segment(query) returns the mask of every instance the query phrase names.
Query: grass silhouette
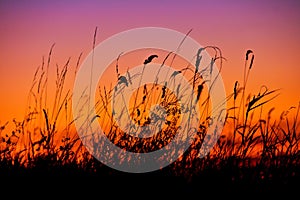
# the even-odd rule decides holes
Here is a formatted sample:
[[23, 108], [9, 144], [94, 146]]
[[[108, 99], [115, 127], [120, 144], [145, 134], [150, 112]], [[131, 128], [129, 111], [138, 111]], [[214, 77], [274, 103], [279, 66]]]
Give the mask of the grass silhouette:
[[[66, 87], [65, 82], [75, 77], [81, 62], [82, 53], [78, 58], [74, 66], [70, 66], [70, 59], [60, 68], [57, 64], [53, 69], [51, 59], [54, 44], [50, 49], [47, 59], [43, 59], [41, 66], [35, 71], [28, 97], [28, 106], [24, 120], [19, 121], [13, 120], [15, 127], [13, 131], [5, 129], [8, 123], [2, 124], [0, 128], [0, 176], [3, 180], [23, 177], [40, 179], [53, 177], [57, 179], [63, 177], [72, 180], [66, 183], [71, 184], [73, 180], [79, 177], [84, 178], [88, 177], [97, 180], [103, 180], [108, 187], [113, 187], [114, 181], [122, 180], [135, 187], [141, 189], [142, 185], [136, 183], [142, 181], [145, 187], [151, 181], [163, 189], [167, 184], [190, 193], [204, 191], [208, 188], [228, 193], [233, 192], [261, 193], [268, 192], [291, 192], [299, 179], [300, 163], [299, 105], [283, 112], [278, 119], [273, 119], [272, 114], [273, 108], [264, 113], [263, 107], [271, 102], [276, 100], [279, 90], [270, 90], [263, 85], [256, 95], [247, 94], [246, 86], [254, 61], [254, 52], [249, 49], [246, 53], [243, 82], [236, 81], [232, 93], [224, 100], [233, 106], [228, 108], [224, 131], [211, 151], [205, 157], [198, 157], [210, 122], [210, 89], [215, 84], [213, 79], [208, 83], [204, 82], [201, 76], [204, 71], [198, 69], [201, 53], [204, 49], [214, 51], [211, 64], [218, 62], [222, 66], [223, 55], [218, 47], [208, 46], [197, 53], [196, 69], [186, 66], [172, 75], [186, 74], [190, 83], [196, 91], [196, 98], [202, 114], [199, 118], [199, 128], [192, 144], [184, 154], [170, 165], [154, 172], [142, 174], [129, 174], [117, 171], [106, 166], [93, 157], [85, 148], [76, 132], [74, 125], [77, 116], [72, 116], [72, 90]], [[122, 77], [119, 72], [118, 59], [122, 58], [120, 53], [115, 67], [118, 83], [113, 94], [114, 88], [100, 87], [98, 100], [93, 108], [98, 111], [96, 116], [91, 116], [81, 128], [89, 132], [88, 125], [96, 120], [104, 127], [106, 136], [114, 144], [128, 151], [137, 152], [150, 152], [161, 148], [171, 141], [176, 133], [179, 118], [183, 109], [178, 106], [176, 95], [167, 89], [166, 85], [172, 81], [167, 79], [164, 86], [150, 85], [140, 85], [140, 89], [135, 94], [134, 105], [123, 108], [139, 126], [146, 126], [150, 121], [159, 116], [147, 112], [152, 104], [158, 104], [166, 108], [166, 123], [158, 125], [162, 127], [160, 132], [149, 138], [140, 138], [129, 135], [120, 129], [114, 119], [113, 110], [110, 106], [114, 100], [113, 95], [121, 95], [125, 87], [129, 87], [134, 78], [142, 78], [142, 75], [125, 73]], [[109, 158], [112, 154], [96, 141], [91, 142], [95, 146], [97, 153]], [[49, 82], [49, 73], [55, 68], [56, 82]], [[145, 59], [144, 68], [158, 56], [153, 55]], [[166, 61], [174, 55], [171, 51], [166, 57]], [[48, 98], [52, 90], [54, 98]], [[210, 65], [205, 70], [209, 75]], [[174, 90], [185, 90], [177, 86]], [[191, 108], [187, 111], [192, 113], [195, 108]], [[94, 36], [93, 49], [96, 42]], [[112, 105], [119, 105], [119, 101]]]

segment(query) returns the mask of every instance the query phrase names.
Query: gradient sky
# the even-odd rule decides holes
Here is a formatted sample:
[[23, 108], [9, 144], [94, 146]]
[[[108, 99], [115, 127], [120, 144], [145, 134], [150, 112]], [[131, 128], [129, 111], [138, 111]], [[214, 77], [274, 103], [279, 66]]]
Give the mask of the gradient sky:
[[237, 1], [197, 0], [175, 1], [163, 0], [141, 1], [135, 0], [123, 1], [119, 0], [111, 1], [68, 1], [64, 0], [58, 1], [32, 1], [0, 0], [0, 125], [15, 118], [21, 121], [24, 115], [27, 96], [35, 69], [41, 64], [42, 56], [47, 56], [52, 43], [56, 44], [53, 54], [53, 62], [63, 65], [70, 56], [74, 63], [81, 52], [86, 56], [90, 51], [92, 47], [93, 34], [96, 26], [99, 28], [97, 44], [112, 35], [128, 29], [147, 26], [155, 26], [173, 29], [185, 33], [192, 28], [193, 32], [189, 35], [204, 46], [209, 45], [215, 45], [221, 48], [224, 56], [227, 60], [224, 64], [222, 74], [228, 95], [233, 90], [234, 82], [242, 79], [245, 54], [247, 49], [253, 49], [255, 56], [255, 62], [250, 76], [249, 89], [255, 94], [261, 85], [265, 85], [272, 89], [282, 88], [281, 94], [272, 104], [279, 112], [292, 106], [296, 106], [300, 99], [299, 87], [300, 83], [299, 49], [300, 39], [300, 1], [295, 0], [279, 1]]

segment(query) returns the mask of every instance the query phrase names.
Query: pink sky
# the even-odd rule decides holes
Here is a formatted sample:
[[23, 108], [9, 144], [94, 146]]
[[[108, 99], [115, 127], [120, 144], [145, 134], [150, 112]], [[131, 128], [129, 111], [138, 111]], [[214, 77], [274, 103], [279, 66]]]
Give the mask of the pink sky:
[[85, 57], [91, 50], [94, 30], [97, 25], [99, 29], [97, 43], [119, 32], [138, 27], [153, 26], [168, 28], [185, 33], [192, 28], [193, 32], [189, 35], [204, 46], [213, 45], [219, 46], [227, 60], [224, 64], [222, 74], [228, 94], [232, 91], [235, 80], [242, 80], [243, 65], [246, 49], [253, 49], [255, 56], [255, 63], [250, 76], [249, 89], [256, 93], [261, 85], [266, 85], [272, 89], [281, 88], [281, 94], [273, 104], [278, 110], [287, 109], [291, 106], [296, 106], [300, 99], [299, 91], [300, 81], [299, 51], [300, 37], [300, 1], [292, 1], [207, 1], [149, 1], [61, 1], [0, 1], [0, 86], [1, 100], [0, 107], [0, 125], [14, 118], [21, 120], [24, 115], [27, 96], [34, 72], [37, 66], [41, 64], [42, 56], [46, 56], [52, 44], [56, 44], [53, 54], [53, 62], [62, 65], [70, 56], [74, 64], [81, 51]]

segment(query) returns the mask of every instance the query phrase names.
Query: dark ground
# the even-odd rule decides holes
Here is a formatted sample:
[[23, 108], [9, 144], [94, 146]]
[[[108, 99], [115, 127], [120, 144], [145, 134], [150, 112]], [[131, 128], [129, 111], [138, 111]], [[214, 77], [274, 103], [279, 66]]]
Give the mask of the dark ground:
[[135, 198], [139, 199], [158, 198], [156, 199], [175, 198], [187, 198], [205, 199], [210, 198], [235, 199], [259, 198], [264, 196], [278, 198], [282, 196], [286, 199], [296, 195], [297, 199], [300, 186], [300, 169], [291, 176], [286, 176], [287, 169], [278, 170], [276, 173], [274, 170], [272, 178], [257, 179], [255, 173], [255, 169], [243, 169], [242, 173], [237, 173], [234, 169], [214, 170], [209, 170], [203, 171], [189, 177], [174, 174], [168, 167], [162, 170], [148, 173], [134, 174], [116, 171], [104, 166], [97, 172], [88, 172], [76, 169], [70, 167], [50, 168], [45, 169], [39, 168], [26, 169], [22, 168], [2, 168], [0, 172], [1, 188], [2, 192], [11, 194], [17, 196], [34, 198], [37, 191], [43, 195], [37, 196], [39, 199], [50, 198], [60, 198], [65, 197], [69, 199], [82, 197], [84, 199], [91, 197], [97, 199]]

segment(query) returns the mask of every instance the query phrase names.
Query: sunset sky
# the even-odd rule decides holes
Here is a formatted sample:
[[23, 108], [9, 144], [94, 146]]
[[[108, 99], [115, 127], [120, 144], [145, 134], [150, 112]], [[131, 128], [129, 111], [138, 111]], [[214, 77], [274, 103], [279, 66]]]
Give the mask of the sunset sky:
[[278, 112], [287, 109], [291, 106], [296, 106], [300, 100], [299, 88], [300, 84], [299, 48], [300, 40], [300, 1], [294, 0], [278, 1], [262, 1], [258, 0], [250, 1], [192, 0], [181, 1], [159, 0], [145, 1], [132, 0], [126, 1], [117, 0], [111, 1], [69, 1], [65, 0], [59, 1], [30, 1], [0, 0], [0, 7], [0, 125], [15, 118], [21, 121], [24, 116], [27, 97], [35, 70], [41, 63], [43, 56], [47, 57], [51, 45], [55, 43], [53, 54], [53, 62], [62, 66], [70, 56], [72, 64], [76, 63], [78, 57], [83, 51], [83, 58], [91, 51], [95, 27], [98, 27], [97, 44], [114, 34], [133, 28], [150, 26], [167, 28], [176, 30], [185, 33], [192, 29], [190, 36], [202, 45], [214, 45], [219, 47], [227, 60], [224, 64], [222, 74], [227, 94], [231, 93], [236, 80], [242, 80], [245, 55], [246, 49], [252, 49], [255, 55], [255, 61], [249, 79], [249, 90], [254, 93], [258, 92], [261, 85], [265, 85], [272, 89], [281, 88], [281, 95], [271, 102]]

